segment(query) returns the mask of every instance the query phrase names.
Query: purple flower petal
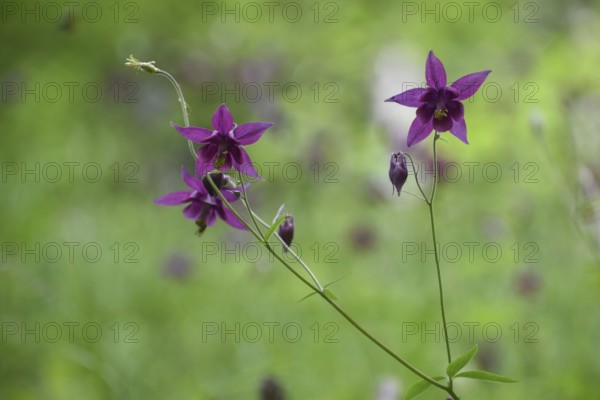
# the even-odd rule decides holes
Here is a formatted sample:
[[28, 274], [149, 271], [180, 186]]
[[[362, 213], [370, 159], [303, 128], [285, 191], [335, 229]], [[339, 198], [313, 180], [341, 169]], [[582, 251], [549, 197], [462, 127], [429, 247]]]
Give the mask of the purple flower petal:
[[214, 164], [213, 162], [206, 162], [202, 160], [199, 158], [196, 162], [195, 167], [195, 171], [197, 176], [202, 176], [207, 174], [215, 169]]
[[214, 207], [211, 207], [206, 213], [204, 220], [206, 226], [213, 226], [216, 222], [216, 218], [217, 214]]
[[426, 64], [426, 79], [428, 86], [437, 89], [445, 88], [447, 81], [445, 69], [441, 61], [434, 55], [433, 51], [430, 51], [428, 57]]
[[[223, 155], [223, 164], [219, 169], [220, 171], [225, 172], [233, 168], [235, 164], [235, 162], [231, 153], [231, 152], [228, 153]], [[236, 147], [231, 147], [234, 148]]]
[[239, 164], [244, 162], [244, 157], [242, 151], [241, 152], [242, 147], [240, 146], [232, 146], [230, 149], [230, 151], [234, 161]]
[[223, 102], [217, 109], [214, 114], [212, 118], [212, 124], [214, 129], [222, 133], [226, 134], [233, 129], [234, 125], [232, 115], [227, 107]]
[[218, 145], [210, 143], [204, 146], [198, 150], [197, 154], [198, 158], [196, 162], [196, 176], [202, 176], [211, 171], [215, 169], [214, 166], [214, 161], [217, 154], [218, 149]]
[[440, 96], [440, 95], [437, 90], [433, 89], [427, 89], [418, 100], [422, 103], [437, 103]]
[[432, 132], [433, 128], [431, 121], [423, 123], [419, 118], [415, 118], [409, 130], [407, 138], [407, 146], [409, 147], [422, 141]]
[[179, 205], [189, 201], [191, 192], [187, 191], [180, 191], [176, 192], [170, 193], [158, 199], [154, 200], [154, 204], [167, 205], [169, 206], [174, 205]]
[[474, 95], [475, 93], [483, 83], [491, 71], [492, 70], [488, 70], [470, 74], [469, 74], [460, 78], [450, 86], [453, 88], [457, 89], [460, 93], [456, 100], [463, 100], [468, 98]]
[[190, 140], [197, 143], [201, 143], [209, 139], [214, 133], [214, 132], [204, 128], [191, 126], [189, 127], [181, 127], [176, 125], [172, 125], [181, 135]]
[[183, 211], [183, 215], [187, 218], [192, 220], [196, 220], [200, 215], [202, 210], [203, 204], [199, 202], [192, 202], [191, 204], [186, 207]]
[[224, 198], [230, 203], [239, 200], [239, 196], [235, 193], [240, 193], [238, 189], [228, 188], [224, 188], [220, 190]]
[[450, 116], [446, 116], [439, 119], [434, 118], [433, 121], [433, 129], [437, 131], [438, 132], [444, 132], [449, 130], [452, 128], [453, 124], [452, 118]]
[[452, 118], [454, 121], [458, 121], [464, 118], [464, 106], [461, 102], [453, 100], [446, 102], [446, 107], [448, 111], [448, 113]]
[[435, 109], [436, 109], [435, 105], [427, 104], [418, 107], [416, 113], [418, 119], [423, 123], [427, 123], [425, 122], [431, 121], [435, 113]]
[[466, 123], [464, 119], [464, 117], [462, 120], [456, 121], [454, 122], [452, 127], [449, 131], [456, 137], [466, 144], [468, 144]]
[[394, 96], [384, 101], [387, 102], [395, 102], [402, 105], [412, 107], [419, 107], [422, 102], [420, 99], [427, 91], [427, 89], [421, 88], [413, 88], [415, 89], [410, 89], [406, 91]]
[[259, 122], [253, 123], [242, 124], [236, 127], [234, 131], [234, 137], [240, 144], [244, 145], [248, 145], [256, 142], [263, 134], [266, 130], [273, 125], [272, 123]]
[[186, 167], [182, 167], [182, 178], [185, 184], [192, 189], [201, 193], [206, 194], [207, 192], [201, 180], [193, 176], [191, 176], [185, 168]]
[[247, 230], [246, 226], [237, 218], [233, 212], [223, 205], [222, 207], [217, 207], [216, 210], [220, 217], [229, 225], [237, 229]]
[[204, 146], [198, 149], [197, 156], [198, 154], [198, 159], [202, 159], [203, 161], [210, 162], [214, 161], [218, 151], [218, 144], [209, 143]]
[[255, 178], [260, 180], [260, 177], [257, 172], [247, 152], [240, 146], [238, 148], [242, 156], [241, 162], [234, 162], [234, 168], [241, 173]]
[[451, 87], [446, 87], [442, 90], [444, 98], [444, 99], [448, 101], [449, 100], [454, 100], [458, 97], [460, 93], [458, 89]]

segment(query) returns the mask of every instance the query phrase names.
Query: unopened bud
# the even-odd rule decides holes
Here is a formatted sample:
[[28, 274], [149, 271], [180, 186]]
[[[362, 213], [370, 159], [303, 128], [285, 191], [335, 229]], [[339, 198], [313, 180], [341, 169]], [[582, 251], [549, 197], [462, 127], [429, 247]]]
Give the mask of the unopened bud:
[[221, 172], [214, 172], [206, 175], [202, 177], [202, 181], [204, 186], [208, 192], [212, 196], [217, 196], [217, 194], [214, 190], [208, 179], [209, 174], [212, 180], [217, 188], [221, 189], [226, 186], [228, 182], [225, 175]]
[[278, 229], [278, 234], [285, 244], [289, 247], [292, 243], [294, 232], [294, 221], [293, 216], [288, 214], [284, 220], [281, 224]]
[[397, 153], [393, 153], [391, 157], [389, 173], [389, 177], [393, 186], [393, 190], [394, 192], [394, 187], [399, 196], [402, 188], [406, 181], [408, 177], [408, 170], [405, 157], [403, 153], [399, 152]]

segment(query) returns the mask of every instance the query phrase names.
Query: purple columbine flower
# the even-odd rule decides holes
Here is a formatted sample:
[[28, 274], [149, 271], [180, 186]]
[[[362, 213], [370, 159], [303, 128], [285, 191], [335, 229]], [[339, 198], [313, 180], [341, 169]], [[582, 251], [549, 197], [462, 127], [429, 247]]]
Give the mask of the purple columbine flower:
[[464, 107], [461, 101], [473, 96], [486, 79], [491, 70], [487, 70], [466, 75], [454, 82], [451, 86], [447, 86], [446, 71], [440, 60], [430, 50], [426, 64], [426, 74], [427, 88], [414, 88], [387, 99], [388, 102], [395, 102], [404, 106], [417, 107], [416, 116], [409, 130], [407, 141], [409, 147], [424, 140], [433, 130], [440, 132], [449, 131], [460, 140], [467, 144], [467, 130], [464, 115]]
[[193, 126], [187, 127], [181, 127], [174, 125], [175, 129], [182, 135], [193, 142], [204, 144], [197, 150], [198, 159], [196, 165], [196, 175], [201, 176], [215, 169], [222, 171], [226, 171], [233, 168], [240, 172], [255, 178], [260, 178], [243, 146], [255, 143], [272, 124], [264, 122], [250, 123], [238, 125], [234, 123], [231, 113], [225, 104], [221, 104], [215, 112], [212, 118], [213, 130]]
[[[202, 179], [189, 175], [186, 169], [182, 167], [182, 176], [183, 180], [193, 191], [181, 191], [168, 194], [154, 201], [156, 204], [172, 206], [188, 203], [190, 204], [182, 211], [185, 217], [195, 221], [199, 228], [201, 234], [207, 227], [215, 224], [217, 216], [231, 226], [238, 229], [247, 229], [242, 223], [223, 203], [206, 178]], [[233, 202], [239, 199], [239, 194], [240, 188], [236, 188], [226, 187], [227, 179], [221, 172], [210, 175], [214, 182], [228, 202]]]

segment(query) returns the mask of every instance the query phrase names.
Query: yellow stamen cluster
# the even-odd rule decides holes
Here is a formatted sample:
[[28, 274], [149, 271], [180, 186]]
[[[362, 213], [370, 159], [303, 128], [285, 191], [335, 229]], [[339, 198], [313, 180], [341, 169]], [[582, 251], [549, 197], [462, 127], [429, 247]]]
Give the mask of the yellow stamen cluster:
[[448, 116], [448, 110], [446, 109], [436, 109], [434, 113], [434, 118], [439, 120], [440, 119], [441, 119]]

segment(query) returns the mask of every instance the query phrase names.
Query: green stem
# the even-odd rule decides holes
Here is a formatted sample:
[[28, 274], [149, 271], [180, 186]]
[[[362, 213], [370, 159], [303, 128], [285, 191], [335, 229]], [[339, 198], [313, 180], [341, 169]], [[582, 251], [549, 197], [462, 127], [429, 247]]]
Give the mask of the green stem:
[[454, 392], [453, 387], [453, 383], [450, 379], [449, 386], [449, 387], [447, 391], [450, 396], [455, 400], [460, 400], [460, 397]]
[[225, 205], [242, 223], [258, 240], [264, 243], [262, 236], [262, 234], [254, 230], [250, 225], [232, 206], [229, 202], [222, 194], [220, 190], [214, 182], [210, 174], [206, 174], [207, 179], [215, 193], [217, 193], [220, 198]]
[[432, 384], [433, 385], [443, 390], [448, 392], [451, 388], [445, 386], [422, 372], [399, 356], [372, 335], [357, 322], [352, 318], [334, 301], [322, 292], [318, 292], [319, 295], [334, 308], [349, 322], [359, 331], [381, 349], [397, 361], [416, 375]]
[[[321, 293], [324, 289], [318, 280], [316, 276], [304, 261], [295, 253], [291, 247], [290, 248], [275, 230], [273, 235], [276, 236], [279, 241], [287, 252], [293, 256], [296, 261], [300, 264], [311, 277]], [[267, 228], [271, 227], [257, 215], [252, 211], [250, 211], [251, 215], [258, 220], [261, 224]]]
[[243, 203], [244, 203], [253, 223], [256, 228], [257, 231], [260, 235], [262, 243], [263, 242], [265, 242], [265, 238], [255, 218], [254, 214], [251, 209], [244, 182], [242, 173], [238, 171], [239, 178], [244, 200]]
[[[436, 190], [437, 186], [438, 172], [437, 158], [436, 143], [439, 138], [439, 135], [436, 131], [433, 142], [433, 161], [434, 175], [431, 196], [427, 203], [429, 211], [433, 244], [437, 275], [442, 321], [447, 354], [448, 364], [452, 363], [452, 359], [450, 345], [447, 328], [447, 323], [444, 302], [443, 288], [440, 264], [435, 225], [434, 204]], [[452, 389], [453, 385], [452, 378], [449, 376], [449, 388]]]
[[413, 170], [413, 171], [415, 178], [416, 184], [423, 197], [422, 199], [427, 203], [429, 204], [430, 200], [427, 197], [420, 184], [418, 175], [419, 171], [418, 165], [416, 164], [412, 158], [408, 153], [404, 153], [405, 157], [406, 156], [410, 159]]
[[303, 277], [285, 260], [281, 256], [275, 252], [269, 244], [265, 242], [265, 246], [270, 253], [276, 258], [291, 272], [306, 285], [314, 291], [329, 304], [354, 327], [377, 346], [412, 372], [418, 376], [450, 394], [451, 388], [445, 386], [427, 375], [399, 356], [377, 339], [356, 321], [343, 309], [322, 290], [319, 290]]
[[[412, 372], [418, 376], [445, 391], [450, 389], [419, 370], [394, 352], [378, 340], [357, 322], [348, 314], [334, 301], [327, 295], [317, 282], [319, 288], [316, 287], [302, 276], [285, 260], [278, 254], [274, 250], [267, 242], [263, 242], [268, 251], [300, 280], [314, 291], [333, 307], [341, 315], [351, 324], [365, 336], [380, 348]], [[217, 192], [227, 207], [231, 209], [231, 205], [226, 200], [218, 190]], [[259, 219], [265, 226], [269, 226], [265, 222]], [[316, 280], [313, 274], [308, 270], [312, 277]]]
[[[156, 73], [165, 77], [171, 82], [175, 89], [177, 93], [179, 102], [181, 106], [182, 113], [184, 122], [184, 127], [190, 127], [188, 112], [187, 111], [187, 103], [186, 103], [180, 86], [173, 76], [167, 72], [160, 69], [156, 67]], [[189, 149], [194, 159], [197, 159], [197, 155], [192, 141], [187, 140]]]
[[[326, 295], [322, 288], [318, 288], [303, 277], [285, 260], [278, 254], [274, 250], [269, 243], [261, 240], [267, 250], [291, 272], [306, 285], [319, 295], [333, 307], [349, 322], [366, 337], [412, 372], [427, 381], [443, 390], [448, 391], [449, 388], [438, 382], [419, 370], [394, 352], [378, 340], [365, 329], [348, 314], [334, 301]], [[212, 188], [219, 196], [224, 203], [244, 224], [250, 230], [250, 226], [239, 215], [225, 198], [209, 176], [211, 175], [207, 175]], [[257, 233], [252, 233], [259, 238]]]

